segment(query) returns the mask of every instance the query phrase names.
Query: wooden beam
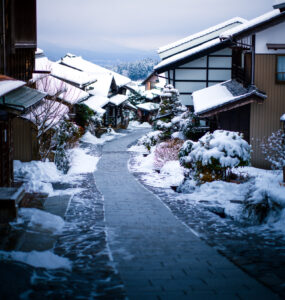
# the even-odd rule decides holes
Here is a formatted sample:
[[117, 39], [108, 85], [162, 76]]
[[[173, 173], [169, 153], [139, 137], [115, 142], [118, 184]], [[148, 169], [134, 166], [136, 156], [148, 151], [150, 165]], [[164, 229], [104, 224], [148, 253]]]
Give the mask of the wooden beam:
[[263, 103], [264, 99], [259, 98], [261, 97], [254, 96], [252, 96], [249, 98], [242, 99], [233, 103], [229, 103], [223, 106], [219, 107], [216, 108], [210, 111], [205, 112], [200, 114], [198, 112], [199, 117], [210, 117], [218, 114], [222, 112], [228, 111], [251, 103], [259, 103], [259, 104]]

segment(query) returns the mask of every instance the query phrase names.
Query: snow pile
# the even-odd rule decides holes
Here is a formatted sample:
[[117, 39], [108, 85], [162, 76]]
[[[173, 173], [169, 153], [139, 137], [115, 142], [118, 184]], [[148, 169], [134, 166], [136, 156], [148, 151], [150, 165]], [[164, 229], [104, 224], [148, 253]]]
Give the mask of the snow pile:
[[222, 167], [235, 167], [242, 164], [243, 165], [250, 160], [250, 154], [251, 148], [249, 144], [245, 141], [239, 133], [221, 130], [217, 130], [213, 133], [207, 133], [197, 142], [193, 142], [192, 150], [189, 154], [189, 158], [190, 162], [200, 162], [204, 166], [208, 164], [214, 163], [213, 159], [216, 159]]
[[71, 161], [71, 166], [69, 170], [68, 171], [68, 175], [74, 174], [78, 174], [91, 173], [97, 170], [97, 164], [99, 160], [99, 157], [92, 156], [87, 153], [87, 150], [80, 148], [76, 148], [69, 150], [69, 153]]
[[[251, 201], [261, 201], [265, 199], [263, 198], [267, 198], [272, 202], [276, 203], [279, 207], [285, 208], [285, 187], [280, 184], [283, 178], [281, 171], [277, 171], [265, 170], [249, 167], [243, 169], [245, 173], [246, 171], [250, 176], [255, 178], [255, 182], [253, 192], [249, 199]], [[238, 168], [237, 170], [238, 172], [241, 168]]]
[[182, 182], [184, 179], [184, 170], [180, 165], [179, 161], [177, 160], [173, 161], [167, 161], [162, 168], [161, 167], [160, 173], [164, 178], [164, 182], [166, 185], [167, 186], [179, 186]]
[[0, 251], [0, 260], [12, 260], [24, 263], [32, 266], [37, 268], [54, 269], [65, 269], [71, 272], [72, 268], [71, 262], [66, 258], [62, 257], [61, 257], [55, 254], [50, 251], [45, 251], [41, 252], [37, 251], [25, 252], [14, 251], [10, 252]]
[[151, 128], [151, 125], [148, 123], [147, 122], [141, 123], [137, 121], [131, 121], [130, 123], [129, 121], [128, 129], [143, 128]]
[[60, 217], [41, 210], [33, 208], [21, 208], [19, 211], [19, 217], [25, 221], [28, 222], [28, 227], [34, 230], [38, 230], [43, 231], [50, 232], [54, 234], [60, 234], [62, 231], [65, 224], [64, 220]]
[[98, 138], [94, 135], [92, 134], [88, 131], [89, 132], [87, 132], [82, 136], [81, 141], [85, 143], [94, 144], [92, 145], [103, 144], [105, 142], [104, 139]]
[[139, 172], [139, 173], [143, 172], [142, 179], [146, 184], [154, 187], [165, 188], [169, 188], [172, 186], [177, 186], [181, 184], [184, 178], [184, 169], [180, 166], [179, 161], [167, 161], [161, 169], [159, 174], [156, 170], [155, 163], [155, 157], [154, 153], [155, 151], [155, 147], [153, 147], [150, 154], [146, 156], [140, 154], [134, 157], [134, 165], [129, 164], [129, 168], [131, 172]]
[[62, 174], [56, 167], [54, 163], [50, 162], [35, 161], [27, 162], [22, 162], [15, 160], [14, 163], [14, 176], [17, 181], [25, 181], [24, 185], [26, 192], [35, 192], [46, 193], [52, 196], [53, 190], [51, 183], [63, 180], [62, 179]]

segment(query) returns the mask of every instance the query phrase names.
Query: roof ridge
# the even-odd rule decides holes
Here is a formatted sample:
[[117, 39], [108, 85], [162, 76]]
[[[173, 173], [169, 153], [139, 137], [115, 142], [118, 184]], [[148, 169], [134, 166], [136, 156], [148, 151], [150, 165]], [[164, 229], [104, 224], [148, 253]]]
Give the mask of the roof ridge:
[[210, 27], [201, 31], [188, 36], [177, 41], [169, 44], [165, 46], [160, 47], [157, 52], [160, 53], [161, 53], [179, 46], [183, 44], [196, 39], [203, 36], [223, 28], [231, 24], [239, 22], [242, 24], [247, 22], [247, 20], [243, 18], [239, 17], [235, 17], [228, 20], [218, 24]]

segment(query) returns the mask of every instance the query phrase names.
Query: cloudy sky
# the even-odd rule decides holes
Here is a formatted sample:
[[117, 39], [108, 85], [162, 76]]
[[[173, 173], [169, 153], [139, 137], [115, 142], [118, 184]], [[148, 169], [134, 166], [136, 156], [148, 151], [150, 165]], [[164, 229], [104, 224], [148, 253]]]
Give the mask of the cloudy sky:
[[53, 45], [57, 47], [87, 50], [101, 52], [120, 53], [126, 51], [154, 51], [159, 47], [236, 16], [251, 19], [272, 9], [273, 0], [155, 0], [42, 0], [38, 0], [38, 46]]

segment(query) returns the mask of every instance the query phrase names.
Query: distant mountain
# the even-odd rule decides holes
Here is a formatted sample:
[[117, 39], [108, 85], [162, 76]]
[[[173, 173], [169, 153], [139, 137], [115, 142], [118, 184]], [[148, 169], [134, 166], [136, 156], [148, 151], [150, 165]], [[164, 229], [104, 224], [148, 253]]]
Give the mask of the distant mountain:
[[118, 73], [128, 77], [134, 81], [139, 80], [145, 79], [153, 70], [153, 67], [158, 63], [158, 59], [148, 58], [144, 58], [133, 62], [130, 62], [120, 63], [112, 67], [112, 70]]
[[117, 49], [118, 52], [104, 51], [104, 52], [85, 50], [74, 47], [74, 48], [61, 47], [52, 44], [40, 42], [38, 47], [44, 50], [45, 54], [49, 59], [53, 61], [57, 61], [67, 53], [72, 53], [76, 55], [82, 56], [84, 58], [102, 66], [108, 67], [113, 67], [121, 63], [134, 62], [145, 58], [149, 58], [154, 60], [158, 60], [158, 56], [155, 51], [145, 51], [135, 50], [127, 48]]

